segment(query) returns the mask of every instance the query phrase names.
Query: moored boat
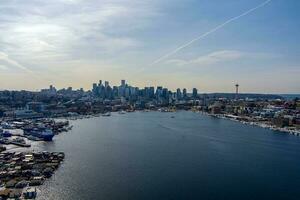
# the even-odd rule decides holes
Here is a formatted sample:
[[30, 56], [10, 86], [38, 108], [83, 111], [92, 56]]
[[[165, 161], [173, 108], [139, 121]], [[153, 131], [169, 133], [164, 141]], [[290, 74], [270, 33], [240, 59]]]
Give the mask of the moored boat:
[[37, 188], [29, 187], [28, 188], [27, 187], [23, 193], [24, 198], [27, 199], [35, 199], [37, 195], [37, 193], [36, 189]]
[[45, 141], [52, 141], [52, 139], [54, 136], [54, 134], [52, 130], [50, 129], [40, 129], [42, 130], [36, 129], [32, 129], [34, 130], [24, 132], [25, 135], [27, 135], [39, 138]]
[[107, 117], [111, 116], [111, 113], [109, 112], [105, 113], [103, 113], [102, 116]]

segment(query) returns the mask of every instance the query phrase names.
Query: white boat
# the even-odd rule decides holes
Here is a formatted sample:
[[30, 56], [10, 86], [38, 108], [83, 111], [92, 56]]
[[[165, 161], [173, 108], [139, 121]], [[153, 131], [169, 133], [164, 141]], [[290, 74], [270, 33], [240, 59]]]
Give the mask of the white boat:
[[102, 114], [102, 116], [107, 117], [111, 116], [111, 113], [109, 112]]
[[36, 189], [37, 188], [29, 187], [28, 188], [27, 187], [23, 193], [24, 198], [27, 199], [35, 199], [37, 195], [37, 193]]
[[6, 122], [2, 122], [1, 126], [2, 126], [3, 129], [13, 129], [14, 128], [13, 125], [10, 124]]

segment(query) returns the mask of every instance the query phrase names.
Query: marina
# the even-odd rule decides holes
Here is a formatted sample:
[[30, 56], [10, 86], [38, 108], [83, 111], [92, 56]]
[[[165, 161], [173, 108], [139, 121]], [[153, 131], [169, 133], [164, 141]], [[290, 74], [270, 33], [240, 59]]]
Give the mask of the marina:
[[0, 191], [0, 197], [3, 199], [35, 199], [37, 195], [36, 186], [42, 185], [46, 179], [50, 178], [63, 160], [65, 156], [63, 152], [53, 152], [53, 153], [42, 151], [44, 152], [4, 152], [0, 153], [0, 164], [1, 162], [0, 170], [0, 182], [1, 186]]
[[[0, 126], [0, 151], [0, 199], [35, 199], [37, 196], [37, 188], [35, 187], [42, 185], [46, 179], [50, 178], [63, 160], [65, 156], [63, 152], [48, 152], [44, 151], [40, 152], [33, 151], [30, 149], [32, 144], [36, 145], [36, 142], [51, 142], [54, 136], [62, 132], [66, 132], [71, 130], [73, 126], [69, 126], [69, 121], [57, 121], [50, 119], [38, 119], [34, 120], [11, 120], [2, 122]], [[21, 151], [17, 151], [6, 147], [13, 146], [23, 149]]]

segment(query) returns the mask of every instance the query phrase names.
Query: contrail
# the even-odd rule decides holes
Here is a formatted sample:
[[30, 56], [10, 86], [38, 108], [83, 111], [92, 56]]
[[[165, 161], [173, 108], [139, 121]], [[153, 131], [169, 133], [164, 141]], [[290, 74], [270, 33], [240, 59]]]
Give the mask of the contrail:
[[10, 58], [9, 57], [6, 53], [2, 52], [0, 52], [0, 60], [3, 60], [11, 65], [12, 65], [18, 68], [27, 72], [33, 73], [32, 72], [32, 71], [20, 64], [16, 61]]
[[15, 60], [10, 58], [6, 53], [0, 51], [0, 61], [3, 61], [7, 63], [12, 66], [16, 67], [25, 72], [26, 72], [31, 75], [35, 78], [39, 80], [44, 80], [39, 76], [35, 73], [35, 72], [24, 66]]
[[169, 53], [160, 57], [160, 58], [151, 63], [150, 66], [151, 66], [158, 63], [175, 54], [179, 51], [187, 47], [200, 40], [213, 33], [222, 28], [228, 24], [239, 19], [240, 18], [249, 14], [271, 2], [273, 0], [268, 0], [251, 9], [235, 17], [234, 17], [219, 25], [205, 33], [190, 41], [178, 47]]

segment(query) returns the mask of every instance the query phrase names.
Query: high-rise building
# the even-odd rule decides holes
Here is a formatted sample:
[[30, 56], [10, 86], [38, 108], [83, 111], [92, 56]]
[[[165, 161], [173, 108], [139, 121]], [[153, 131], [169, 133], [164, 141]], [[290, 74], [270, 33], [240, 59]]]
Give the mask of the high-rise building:
[[94, 91], [97, 87], [97, 84], [95, 83], [93, 83], [93, 89]]
[[192, 94], [193, 98], [197, 98], [198, 96], [198, 92], [196, 88], [193, 88], [193, 90]]
[[125, 80], [121, 80], [121, 86], [124, 87], [125, 87], [126, 83], [126, 81]]
[[98, 91], [98, 87], [96, 83], [93, 83], [93, 86], [92, 91], [94, 95], [97, 95]]
[[130, 97], [130, 88], [126, 87], [128, 88], [125, 88], [125, 97], [128, 98]]
[[167, 88], [163, 88], [162, 92], [162, 96], [166, 101], [169, 97], [168, 94], [169, 96], [168, 89]]
[[185, 87], [183, 90], [183, 98], [186, 99], [187, 97], [187, 89]]
[[109, 82], [107, 81], [105, 81], [105, 87], [106, 89], [109, 85]]
[[160, 96], [161, 98], [162, 92], [162, 88], [163, 90], [162, 86], [158, 86], [156, 90], [156, 95], [155, 93], [157, 100]]
[[176, 91], [176, 96], [177, 100], [183, 99], [182, 98], [182, 94], [180, 89], [179, 87]]
[[112, 93], [113, 98], [119, 97], [118, 96], [118, 87], [117, 86], [113, 86]]
[[154, 98], [155, 94], [155, 90], [154, 87], [150, 87], [149, 91], [150, 89], [149, 94], [150, 92], [149, 96], [150, 94], [150, 98]]

